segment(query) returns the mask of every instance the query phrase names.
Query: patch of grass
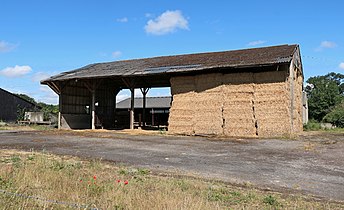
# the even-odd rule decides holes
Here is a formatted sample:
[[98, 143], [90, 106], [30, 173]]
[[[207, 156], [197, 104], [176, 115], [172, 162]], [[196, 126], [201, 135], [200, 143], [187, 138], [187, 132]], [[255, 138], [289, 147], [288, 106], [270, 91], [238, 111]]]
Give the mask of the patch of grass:
[[306, 124], [304, 126], [304, 131], [315, 131], [322, 130], [321, 125], [320, 123], [313, 120], [311, 120]]
[[270, 205], [271, 206], [272, 206], [276, 207], [280, 205], [279, 204], [277, 200], [277, 198], [273, 197], [275, 196], [269, 195], [265, 197], [264, 196], [263, 203]]
[[[295, 196], [283, 195], [271, 192], [267, 193], [250, 187], [244, 188], [234, 186], [214, 181], [208, 181], [197, 178], [184, 177], [178, 174], [176, 176], [169, 174], [157, 175], [144, 168], [132, 168], [105, 163], [101, 160], [86, 161], [71, 157], [57, 156], [44, 153], [11, 151], [7, 150], [0, 150], [0, 190], [5, 190], [10, 194], [0, 193], [0, 206], [4, 209], [73, 209], [65, 203], [84, 205], [78, 209], [92, 208], [109, 209], [275, 209], [279, 208], [288, 209], [342, 209], [344, 205], [336, 203], [315, 201], [310, 198], [305, 198], [299, 195]], [[53, 203], [48, 201], [60, 201], [64, 203]], [[10, 193], [17, 193], [22, 196], [14, 196]], [[32, 198], [26, 197], [22, 195], [32, 196]], [[32, 199], [38, 197], [42, 199]]]
[[55, 128], [49, 125], [33, 125], [35, 124], [29, 126], [29, 127], [34, 130], [43, 131], [53, 130]]

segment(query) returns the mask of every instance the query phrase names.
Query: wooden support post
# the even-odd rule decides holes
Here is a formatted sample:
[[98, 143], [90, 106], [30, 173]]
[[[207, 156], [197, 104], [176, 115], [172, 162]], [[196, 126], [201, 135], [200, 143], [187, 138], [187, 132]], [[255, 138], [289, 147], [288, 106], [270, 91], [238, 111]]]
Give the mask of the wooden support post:
[[135, 81], [134, 79], [122, 78], [122, 80], [126, 86], [130, 89], [131, 93], [131, 99], [130, 116], [130, 129], [134, 129], [134, 95], [135, 85]]
[[152, 111], [151, 115], [152, 113], [152, 126], [154, 126], [154, 122], [155, 124], [154, 119], [154, 109], [152, 107], [151, 113]]
[[61, 116], [62, 108], [62, 93], [60, 93], [59, 96], [59, 105], [58, 120], [58, 129], [60, 130], [61, 129], [61, 125], [62, 115]]
[[58, 128], [59, 130], [62, 129], [62, 108], [63, 104], [61, 103], [63, 103], [62, 98], [62, 92], [64, 88], [67, 84], [68, 83], [58, 83], [50, 82], [52, 83], [47, 83], [50, 88], [51, 86], [55, 93], [57, 93], [59, 96], [59, 102], [58, 107], [59, 105], [58, 120], [57, 118], [58, 122]]
[[143, 106], [142, 115], [143, 127], [147, 126], [146, 125], [146, 94], [144, 94], [143, 97]]
[[96, 110], [95, 106], [96, 100], [95, 102], [96, 94], [96, 89], [99, 87], [103, 80], [99, 79], [100, 80], [94, 81], [95, 80], [87, 81], [88, 80], [83, 81], [83, 83], [87, 89], [91, 92], [91, 118], [92, 116], [91, 123], [91, 129], [93, 130], [95, 129], [96, 117]]
[[115, 89], [113, 93], [114, 95], [114, 105], [113, 109], [114, 108], [113, 112], [114, 122], [114, 128], [118, 127], [117, 126], [116, 111], [116, 103], [117, 103], [116, 101], [117, 95], [120, 91], [122, 89], [118, 88], [116, 89]]
[[91, 92], [92, 96], [91, 105], [92, 119], [91, 124], [92, 122], [91, 127], [93, 131], [95, 128], [95, 117], [96, 119], [95, 112], [95, 90], [94, 90]]
[[130, 129], [134, 129], [134, 93], [135, 89], [134, 88], [130, 88], [131, 94], [131, 100], [130, 115]]
[[143, 95], [143, 108], [142, 115], [143, 127], [147, 126], [146, 125], [146, 96], [150, 88], [141, 88], [141, 91]]

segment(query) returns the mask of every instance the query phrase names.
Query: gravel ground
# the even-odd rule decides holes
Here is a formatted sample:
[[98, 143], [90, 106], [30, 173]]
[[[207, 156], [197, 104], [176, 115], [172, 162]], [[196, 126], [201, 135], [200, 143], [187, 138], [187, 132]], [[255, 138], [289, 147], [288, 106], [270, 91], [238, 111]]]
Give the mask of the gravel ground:
[[158, 171], [166, 171], [199, 176], [209, 179], [214, 179], [239, 184], [249, 184], [260, 188], [292, 192], [299, 192], [331, 200], [344, 201], [344, 133], [306, 133], [295, 140], [279, 139], [219, 139], [200, 137], [180, 137], [165, 135], [156, 135], [138, 134], [134, 135], [112, 131], [103, 132], [79, 131], [8, 131], [0, 130], [0, 148], [5, 149], [34, 150], [39, 151], [44, 150], [54, 154], [78, 156], [84, 158], [101, 158], [105, 160], [137, 167], [143, 167]]

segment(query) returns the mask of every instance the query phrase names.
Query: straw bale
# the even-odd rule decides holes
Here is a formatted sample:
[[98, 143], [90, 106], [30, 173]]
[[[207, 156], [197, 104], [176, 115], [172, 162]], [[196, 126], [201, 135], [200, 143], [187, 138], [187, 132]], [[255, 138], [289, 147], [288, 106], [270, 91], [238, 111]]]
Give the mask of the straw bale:
[[258, 124], [263, 124], [258, 127], [258, 133], [260, 137], [270, 137], [285, 136], [289, 136], [291, 133], [290, 129], [290, 125], [287, 124], [282, 122], [276, 122], [275, 125], [270, 123], [260, 123]]
[[242, 85], [235, 84], [237, 85], [228, 84], [223, 85], [222, 90], [224, 94], [242, 93], [253, 93], [254, 91], [254, 87], [253, 83], [249, 83], [245, 84], [240, 84]]
[[[178, 87], [179, 93], [173, 96], [172, 106], [170, 110], [169, 119], [169, 133], [181, 134], [185, 134], [190, 135], [193, 133], [193, 124], [194, 110], [192, 106], [193, 102], [193, 98], [195, 97], [196, 93], [188, 89], [184, 84]], [[174, 85], [178, 84], [182, 84], [186, 77], [179, 77], [175, 79], [171, 79], [171, 83]], [[171, 86], [171, 89], [173, 89], [174, 86]]]
[[222, 125], [223, 123], [222, 117], [223, 95], [221, 92], [206, 92], [204, 91], [199, 93], [193, 98], [193, 102], [192, 107], [194, 108], [195, 112], [193, 120], [193, 128], [195, 134], [214, 134], [218, 135], [223, 133]]
[[252, 137], [256, 135], [255, 121], [253, 117], [253, 115], [250, 116], [252, 117], [243, 117], [231, 118], [227, 117], [225, 122], [224, 129], [224, 135], [233, 136], [247, 136]]

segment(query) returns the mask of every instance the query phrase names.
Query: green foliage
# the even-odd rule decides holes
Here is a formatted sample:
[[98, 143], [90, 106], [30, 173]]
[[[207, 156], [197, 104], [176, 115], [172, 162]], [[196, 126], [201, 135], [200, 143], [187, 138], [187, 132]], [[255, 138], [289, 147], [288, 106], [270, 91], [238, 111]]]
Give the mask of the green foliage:
[[[43, 118], [46, 121], [50, 120], [52, 114], [53, 115], [57, 115], [59, 109], [58, 105], [47, 104], [42, 102], [37, 102], [31, 97], [24, 94], [15, 94], [21, 98], [34, 104], [41, 108], [41, 110], [44, 114]], [[28, 110], [23, 109], [19, 109], [19, 106], [18, 109], [18, 119], [16, 120], [24, 120], [24, 113]]]
[[21, 121], [24, 120], [25, 116], [25, 112], [27, 111], [25, 107], [23, 108], [18, 105], [17, 108], [17, 121]]
[[344, 128], [344, 100], [342, 103], [337, 105], [332, 111], [325, 115], [324, 119], [323, 119], [324, 121], [332, 124], [338, 127], [343, 128]]
[[304, 130], [307, 131], [315, 131], [323, 129], [321, 128], [321, 124], [318, 122], [312, 119], [305, 125], [304, 126]]
[[25, 94], [16, 94], [17, 96], [21, 98], [34, 104], [37, 104], [34, 98], [31, 97]]
[[263, 203], [273, 206], [277, 206], [279, 205], [277, 199], [271, 195], [268, 195], [270, 196], [267, 196], [263, 199]]
[[48, 120], [50, 119], [50, 115], [57, 115], [59, 111], [59, 109], [58, 105], [44, 104], [46, 103], [41, 102], [37, 104], [39, 106], [43, 108], [41, 110], [44, 114], [44, 120]]
[[333, 72], [323, 76], [319, 76], [311, 77], [307, 80], [308, 86], [306, 87], [306, 91], [308, 96], [309, 116], [310, 118], [318, 121], [319, 122], [323, 121], [323, 118], [334, 109], [335, 106], [341, 103], [344, 99], [344, 75], [339, 73]]

